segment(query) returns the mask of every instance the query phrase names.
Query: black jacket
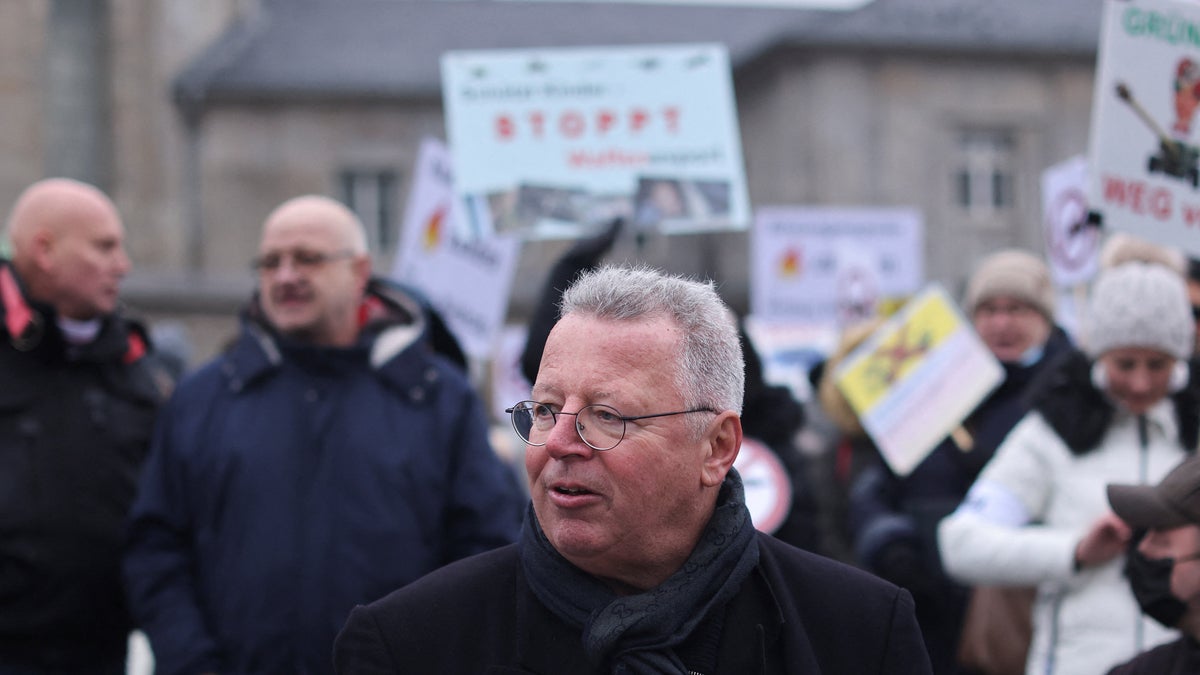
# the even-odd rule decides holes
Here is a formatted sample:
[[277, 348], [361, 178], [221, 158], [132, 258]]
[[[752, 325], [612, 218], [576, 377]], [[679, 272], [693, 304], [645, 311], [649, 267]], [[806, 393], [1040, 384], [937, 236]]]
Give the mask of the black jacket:
[[1050, 372], [1056, 372], [1074, 351], [1066, 334], [1056, 326], [1047, 341], [1041, 359], [1028, 366], [1004, 363], [1005, 380], [965, 419], [963, 426], [971, 435], [974, 445], [965, 452], [947, 437], [907, 477], [897, 477], [879, 459], [856, 476], [850, 495], [849, 523], [858, 559], [866, 568], [912, 592], [917, 603], [918, 617], [937, 673], [955, 672], [957, 647], [967, 599], [967, 589], [949, 579], [942, 568], [936, 540], [936, 525], [957, 507], [981, 471], [1010, 431], [1033, 406], [1034, 396]]
[[145, 334], [139, 326], [115, 315], [105, 318], [96, 340], [80, 349], [68, 349], [51, 308], [27, 300], [12, 268], [0, 259], [0, 415], [0, 664], [23, 663], [48, 669], [104, 662], [123, 655], [131, 624], [123, 601], [119, 571], [124, 522], [135, 492], [138, 473], [149, 443], [155, 411], [163, 396], [163, 383], [155, 381]]
[[[368, 606], [355, 609], [335, 644], [334, 661], [339, 675], [378, 675], [388, 673], [444, 675], [599, 673], [586, 659], [579, 631], [570, 628], [541, 604], [527, 586], [516, 546], [510, 546], [452, 564]], [[856, 569], [796, 548], [758, 532], [760, 563], [726, 609], [717, 657], [717, 672], [733, 675], [760, 675], [765, 673], [887, 675], [930, 673], [930, 667], [915, 619], [912, 597], [903, 590]]]
[[1194, 675], [1200, 672], [1200, 643], [1188, 636], [1175, 640], [1142, 653], [1131, 660], [1110, 670], [1107, 675]]

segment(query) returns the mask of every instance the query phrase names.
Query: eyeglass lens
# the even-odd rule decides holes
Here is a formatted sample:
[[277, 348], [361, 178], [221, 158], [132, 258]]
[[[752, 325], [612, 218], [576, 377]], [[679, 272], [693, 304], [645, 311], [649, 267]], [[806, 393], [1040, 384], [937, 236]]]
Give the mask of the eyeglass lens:
[[252, 262], [252, 267], [257, 270], [264, 271], [273, 271], [279, 269], [286, 258], [290, 257], [292, 264], [296, 269], [310, 271], [332, 260], [350, 256], [350, 251], [336, 251], [328, 253], [303, 249], [298, 249], [287, 252], [272, 252], [256, 258]]
[[593, 404], [582, 408], [576, 413], [555, 412], [547, 405], [530, 401], [524, 401], [514, 406], [511, 413], [514, 427], [521, 439], [532, 445], [544, 445], [553, 429], [559, 415], [573, 415], [576, 429], [582, 440], [593, 449], [606, 450], [615, 447], [623, 438], [625, 431], [625, 422], [614, 408], [600, 404]]

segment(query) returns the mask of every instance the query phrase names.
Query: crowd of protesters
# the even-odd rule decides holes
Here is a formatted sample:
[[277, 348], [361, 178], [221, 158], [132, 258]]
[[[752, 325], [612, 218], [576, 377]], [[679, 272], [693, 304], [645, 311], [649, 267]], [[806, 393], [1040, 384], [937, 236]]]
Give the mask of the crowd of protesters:
[[[1035, 253], [1009, 248], [978, 261], [961, 296], [962, 312], [1003, 371], [1002, 381], [913, 470], [899, 474], [887, 463], [835, 382], [836, 367], [883, 322], [882, 316], [844, 327], [840, 346], [811, 375], [816, 395], [804, 403], [770, 382], [744, 326], [708, 285], [641, 268], [604, 265], [624, 227], [619, 219], [577, 243], [550, 269], [520, 364], [534, 391], [509, 411], [525, 445], [526, 486], [489, 444], [489, 420], [456, 338], [418, 290], [373, 275], [361, 221], [333, 198], [306, 194], [284, 202], [265, 219], [254, 265], [259, 283], [241, 313], [239, 334], [218, 357], [183, 374], [118, 303], [119, 284], [130, 268], [120, 215], [109, 198], [91, 185], [54, 177], [29, 186], [6, 220], [12, 256], [0, 265], [0, 675], [124, 674], [129, 631], [147, 633], [159, 673], [333, 673], [335, 640], [341, 673], [430, 672], [491, 667], [606, 672], [853, 672], [963, 674], [1131, 672], [1141, 651], [1188, 659], [1200, 592], [1181, 596], [1170, 558], [1200, 522], [1200, 506], [1173, 519], [1137, 508], [1195, 452], [1200, 434], [1200, 377], [1194, 358], [1200, 309], [1200, 261], [1124, 235], [1110, 234], [1078, 335], [1060, 328], [1051, 273]], [[753, 533], [735, 460], [743, 435], [763, 442], [782, 464], [791, 486], [790, 509], [771, 537]], [[827, 462], [815, 463], [798, 448], [797, 437], [809, 419], [832, 419]], [[1132, 482], [1142, 486], [1132, 507], [1106, 486]], [[422, 646], [432, 651], [407, 668], [397, 659]]]

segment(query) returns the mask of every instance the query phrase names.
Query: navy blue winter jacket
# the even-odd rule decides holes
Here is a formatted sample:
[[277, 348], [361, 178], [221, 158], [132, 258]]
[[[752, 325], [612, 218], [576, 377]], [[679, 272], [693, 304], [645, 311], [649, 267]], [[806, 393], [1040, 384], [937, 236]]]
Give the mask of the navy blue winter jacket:
[[512, 471], [495, 456], [487, 440], [486, 412], [459, 368], [432, 351], [424, 333], [428, 322], [409, 296], [374, 284], [365, 306], [380, 317], [365, 326], [359, 345], [348, 350], [284, 343], [250, 313], [232, 350], [182, 382], [161, 418], [134, 508], [124, 570], [131, 610], [151, 641], [159, 674], [224, 673], [330, 673], [332, 642], [352, 608], [380, 597], [453, 560], [509, 543], [516, 538], [525, 499]]

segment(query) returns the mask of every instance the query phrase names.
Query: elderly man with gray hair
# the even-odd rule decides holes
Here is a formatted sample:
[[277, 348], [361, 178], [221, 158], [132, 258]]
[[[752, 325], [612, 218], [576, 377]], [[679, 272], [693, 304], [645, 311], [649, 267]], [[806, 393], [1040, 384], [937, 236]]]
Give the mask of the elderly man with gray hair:
[[342, 674], [527, 672], [534, 673], [930, 673], [909, 593], [865, 573], [803, 551], [755, 531], [744, 502], [742, 479], [732, 467], [740, 446], [744, 368], [735, 323], [713, 286], [643, 268], [603, 267], [579, 278], [564, 294], [561, 318], [549, 335], [530, 399], [509, 408], [516, 433], [526, 442], [525, 463], [532, 500], [519, 543], [456, 563], [351, 614], [335, 648], [335, 663]]

